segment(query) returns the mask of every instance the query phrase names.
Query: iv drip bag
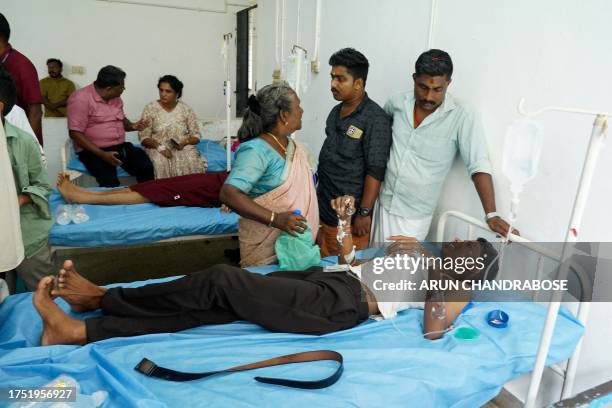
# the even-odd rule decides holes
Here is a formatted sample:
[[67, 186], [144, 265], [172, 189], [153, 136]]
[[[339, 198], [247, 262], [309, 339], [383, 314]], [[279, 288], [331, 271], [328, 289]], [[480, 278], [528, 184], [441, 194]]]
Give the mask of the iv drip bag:
[[536, 176], [537, 170], [543, 142], [543, 129], [542, 125], [532, 119], [526, 118], [522, 118], [515, 121], [508, 127], [505, 137], [503, 157], [503, 171], [510, 182], [513, 195], [518, 195], [522, 190], [524, 185]]

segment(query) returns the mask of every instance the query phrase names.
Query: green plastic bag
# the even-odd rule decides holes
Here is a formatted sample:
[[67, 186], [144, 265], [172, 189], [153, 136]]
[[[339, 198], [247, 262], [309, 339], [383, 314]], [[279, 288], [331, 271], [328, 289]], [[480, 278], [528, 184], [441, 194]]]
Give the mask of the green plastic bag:
[[301, 234], [297, 233], [295, 237], [286, 232], [282, 232], [277, 238], [275, 242], [275, 250], [280, 268], [280, 270], [304, 270], [310, 267], [319, 265], [321, 260], [319, 246], [314, 244], [314, 240], [310, 228], [308, 228]]

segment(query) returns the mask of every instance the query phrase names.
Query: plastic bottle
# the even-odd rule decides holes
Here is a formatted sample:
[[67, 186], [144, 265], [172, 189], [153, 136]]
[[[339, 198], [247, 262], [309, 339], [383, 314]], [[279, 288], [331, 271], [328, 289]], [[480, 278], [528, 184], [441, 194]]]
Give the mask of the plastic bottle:
[[78, 224], [89, 221], [89, 217], [84, 207], [80, 205], [76, 206], [74, 206], [72, 210], [71, 219], [75, 224]]
[[71, 205], [67, 204], [66, 205], [62, 205], [58, 206], [58, 207], [55, 214], [56, 222], [60, 225], [66, 225], [70, 223], [71, 221], [72, 215], [71, 217], [72, 210]]

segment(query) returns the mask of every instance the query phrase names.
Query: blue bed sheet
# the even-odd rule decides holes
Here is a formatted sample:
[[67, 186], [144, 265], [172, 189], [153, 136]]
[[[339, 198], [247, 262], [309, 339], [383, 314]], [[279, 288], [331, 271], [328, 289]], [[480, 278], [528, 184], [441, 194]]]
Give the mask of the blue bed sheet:
[[[103, 407], [190, 407], [335, 406], [379, 407], [384, 406], [455, 407], [476, 407], [495, 397], [505, 383], [532, 369], [546, 312], [544, 307], [531, 303], [478, 303], [458, 320], [458, 326], [473, 326], [481, 332], [480, 339], [469, 341], [458, 340], [449, 333], [438, 341], [428, 341], [421, 337], [422, 310], [411, 309], [400, 313], [397, 319], [378, 322], [368, 321], [352, 329], [321, 336], [273, 333], [247, 322], [204, 326], [172, 334], [158, 334], [127, 338], [110, 339], [82, 347], [68, 346], [38, 347], [42, 323], [32, 307], [30, 294], [12, 295], [0, 307], [0, 381], [6, 386], [40, 386], [64, 373], [79, 381], [82, 393], [91, 394], [101, 389], [110, 393]], [[251, 378], [257, 375], [301, 379], [319, 379], [332, 373], [335, 363], [325, 362], [274, 367], [184, 383], [175, 383], [146, 377], [134, 371], [134, 367], [144, 356], [163, 366], [185, 371], [204, 371], [224, 368], [285, 354], [318, 349], [333, 349], [344, 355], [345, 371], [337, 384], [323, 390], [299, 390], [258, 383]], [[563, 308], [556, 327], [547, 363], [552, 364], [568, 358], [583, 332], [583, 327]], [[485, 314], [493, 308], [503, 308], [511, 317], [511, 325], [505, 329], [493, 329], [484, 322]], [[253, 268], [256, 272], [267, 273], [275, 267]], [[63, 300], [56, 300], [64, 310], [69, 310]]]
[[[231, 234], [237, 233], [239, 216], [235, 213], [224, 213], [218, 208], [181, 207], [161, 207], [154, 204], [140, 204], [136, 205], [83, 205], [90, 218], [86, 223], [64, 225], [54, 224], [49, 235], [50, 245], [61, 246], [90, 247], [128, 245], [147, 243], [169, 238], [192, 235], [208, 235]], [[58, 192], [53, 192], [50, 198], [52, 213], [55, 214], [56, 208], [65, 202]]]
[[[208, 172], [219, 172], [226, 171], [226, 167], [227, 161], [225, 148], [214, 141], [206, 139], [202, 139], [197, 146], [198, 149], [201, 153], [208, 161]], [[78, 171], [84, 174], [89, 174], [83, 163], [79, 159], [72, 150], [72, 155], [66, 168]], [[119, 166], [118, 171], [118, 177], [126, 177], [130, 175]], [[231, 158], [232, 164], [234, 159], [234, 151], [231, 154]]]

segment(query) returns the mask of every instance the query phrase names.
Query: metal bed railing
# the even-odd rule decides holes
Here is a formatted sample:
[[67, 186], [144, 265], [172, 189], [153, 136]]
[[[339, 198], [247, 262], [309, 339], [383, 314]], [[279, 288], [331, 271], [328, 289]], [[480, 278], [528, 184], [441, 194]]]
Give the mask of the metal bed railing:
[[[467, 227], [467, 233], [464, 239], [475, 239], [475, 228], [492, 233], [487, 224], [480, 220], [458, 211], [447, 211], [439, 217], [435, 238], [437, 242], [444, 242], [448, 221], [453, 218], [464, 222]], [[510, 234], [509, 238], [515, 244], [525, 247], [538, 254], [537, 263], [536, 278], [542, 278], [544, 259], [563, 262], [563, 254], [552, 251], [535, 243], [524, 237]], [[568, 360], [566, 367], [556, 364], [549, 366], [550, 370], [560, 376], [566, 384], [569, 384], [570, 388], [566, 385], [561, 398], [565, 398], [565, 394], [570, 393], [576, 374], [575, 368], [579, 359], [581, 348], [577, 346], [572, 355]], [[582, 266], [572, 262], [568, 269], [576, 276], [580, 284], [581, 292], [579, 299], [586, 293], [592, 293], [592, 280]], [[578, 321], [584, 326], [587, 324], [590, 304], [589, 302], [577, 302], [575, 313]], [[539, 356], [540, 352], [548, 354], [548, 348], [544, 349], [540, 345], [545, 338], [541, 337], [536, 360], [541, 357], [545, 360], [546, 356]], [[535, 383], [535, 394], [533, 388], [529, 391], [537, 397], [542, 378], [541, 374]], [[545, 326], [549, 325], [551, 316], [547, 316]], [[536, 374], [532, 372], [532, 377]]]

